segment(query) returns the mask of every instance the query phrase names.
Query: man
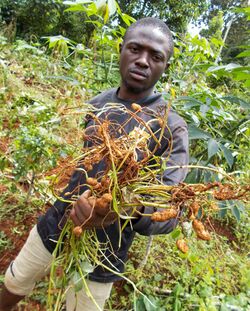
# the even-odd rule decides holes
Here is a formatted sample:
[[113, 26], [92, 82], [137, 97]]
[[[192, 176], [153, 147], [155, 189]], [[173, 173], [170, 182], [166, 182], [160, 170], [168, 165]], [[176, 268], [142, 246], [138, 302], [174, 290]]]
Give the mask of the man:
[[[154, 92], [154, 87], [168, 66], [168, 62], [173, 52], [173, 42], [171, 33], [166, 25], [160, 20], [153, 18], [146, 18], [138, 21], [130, 26], [126, 33], [120, 51], [120, 66], [121, 82], [119, 88], [106, 91], [91, 100], [91, 104], [101, 108], [104, 104], [112, 102], [124, 104], [128, 110], [134, 102], [155, 111], [157, 107], [167, 105], [160, 93]], [[58, 200], [50, 210], [40, 218], [37, 225], [33, 228], [25, 245], [15, 260], [6, 271], [5, 282], [0, 299], [0, 311], [7, 311], [32, 290], [36, 281], [47, 272], [52, 259], [52, 253], [54, 249], [64, 221], [65, 210], [69, 208], [69, 204]], [[114, 218], [106, 220], [101, 212], [95, 209], [92, 214], [92, 208], [88, 202], [89, 191], [79, 185], [84, 184], [84, 176], [80, 175], [78, 170], [73, 175], [68, 186], [62, 195], [66, 199], [69, 192], [80, 197], [71, 209], [70, 216], [76, 226], [85, 223], [84, 228], [95, 228], [100, 242], [111, 241], [112, 249], [105, 250], [105, 256], [110, 259], [104, 263], [108, 266], [110, 261], [116, 267], [118, 271], [123, 272], [128, 251], [136, 232], [140, 234], [145, 235], [169, 233], [176, 225], [176, 221], [172, 220], [161, 223], [155, 223], [148, 217], [139, 216], [132, 221], [133, 227], [127, 226], [122, 233], [121, 246], [119, 246], [119, 230], [118, 223]], [[76, 294], [70, 289], [67, 293], [66, 311], [86, 311], [103, 309], [105, 300], [109, 297], [113, 282], [121, 278], [117, 275], [98, 266], [94, 272], [89, 275], [88, 286], [99, 308], [88, 298], [83, 289]], [[168, 165], [184, 165], [188, 163], [188, 140], [186, 123], [174, 111], [170, 110], [167, 122], [173, 141], [172, 150], [168, 160]], [[166, 170], [163, 175], [163, 181], [167, 184], [177, 184], [185, 179], [186, 171], [180, 168]], [[169, 139], [165, 139], [157, 153], [163, 157], [169, 155]], [[122, 123], [129, 117], [119, 114], [113, 114], [112, 121]], [[126, 125], [125, 131], [129, 133], [136, 125], [134, 120], [130, 120]], [[149, 207], [141, 207], [140, 212], [147, 214], [152, 213], [153, 209]], [[101, 169], [101, 164], [93, 168], [92, 176]], [[87, 125], [87, 130], [92, 124], [91, 119]], [[101, 223], [105, 228], [100, 228]]]

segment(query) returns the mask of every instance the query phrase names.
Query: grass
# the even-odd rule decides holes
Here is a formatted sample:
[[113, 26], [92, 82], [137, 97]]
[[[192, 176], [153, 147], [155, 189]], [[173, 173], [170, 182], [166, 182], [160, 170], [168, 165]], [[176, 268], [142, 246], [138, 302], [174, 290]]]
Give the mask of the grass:
[[[247, 310], [250, 303], [249, 289], [250, 279], [249, 269], [250, 263], [246, 252], [240, 252], [231, 246], [226, 238], [220, 237], [214, 234], [211, 242], [197, 241], [197, 238], [191, 237], [189, 242], [190, 248], [188, 255], [180, 253], [175, 246], [175, 240], [171, 234], [166, 236], [158, 236], [154, 238], [149, 257], [147, 262], [141, 271], [136, 269], [145, 256], [146, 245], [148, 239], [145, 237], [137, 236], [130, 251], [129, 260], [127, 264], [128, 277], [132, 279], [139, 288], [148, 296], [153, 297], [157, 306], [156, 310], [162, 307], [165, 310], [172, 310], [173, 305], [177, 304], [176, 310], [225, 310], [219, 308], [224, 308], [228, 301], [233, 300], [233, 305], [227, 310]], [[113, 303], [113, 307], [119, 306], [119, 310], [127, 310], [126, 308], [133, 308], [133, 292], [128, 284], [123, 285], [122, 300], [121, 297], [121, 288], [114, 289], [112, 299]], [[139, 310], [148, 310], [141, 300]]]
[[9, 250], [7, 249], [11, 248], [11, 242], [7, 235], [2, 231], [0, 231], [0, 252], [4, 251], [5, 250]]

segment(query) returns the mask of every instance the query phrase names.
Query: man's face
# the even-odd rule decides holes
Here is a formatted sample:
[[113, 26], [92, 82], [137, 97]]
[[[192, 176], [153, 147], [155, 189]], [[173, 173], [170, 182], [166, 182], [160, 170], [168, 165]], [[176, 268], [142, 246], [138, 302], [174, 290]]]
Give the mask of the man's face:
[[168, 40], [164, 34], [157, 28], [150, 26], [143, 27], [139, 26], [128, 33], [126, 39], [121, 48], [120, 63], [120, 70], [122, 81], [121, 88], [125, 89], [128, 93], [141, 94], [147, 96], [152, 92], [154, 86], [164, 72], [166, 68], [170, 53]]

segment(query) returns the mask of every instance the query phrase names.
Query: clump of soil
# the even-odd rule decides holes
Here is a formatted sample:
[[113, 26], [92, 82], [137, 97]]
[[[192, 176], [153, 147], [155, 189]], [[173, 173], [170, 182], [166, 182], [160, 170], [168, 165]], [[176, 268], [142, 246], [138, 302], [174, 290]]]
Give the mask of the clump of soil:
[[226, 225], [221, 221], [214, 219], [210, 219], [209, 222], [207, 220], [206, 225], [208, 230], [211, 231], [215, 232], [218, 235], [224, 237], [228, 238], [227, 239], [230, 243], [235, 242], [237, 242], [237, 238], [234, 233], [230, 226]]

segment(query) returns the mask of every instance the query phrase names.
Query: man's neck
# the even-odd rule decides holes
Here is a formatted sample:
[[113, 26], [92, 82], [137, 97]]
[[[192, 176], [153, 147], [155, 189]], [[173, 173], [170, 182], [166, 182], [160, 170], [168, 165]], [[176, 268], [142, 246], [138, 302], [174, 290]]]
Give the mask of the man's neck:
[[129, 90], [123, 86], [120, 86], [119, 91], [118, 89], [118, 94], [117, 94], [120, 99], [127, 100], [132, 100], [136, 101], [149, 96], [153, 94], [154, 90], [153, 88], [143, 91], [139, 93], [136, 93], [130, 90]]

